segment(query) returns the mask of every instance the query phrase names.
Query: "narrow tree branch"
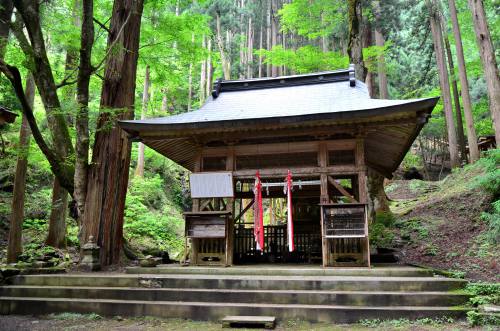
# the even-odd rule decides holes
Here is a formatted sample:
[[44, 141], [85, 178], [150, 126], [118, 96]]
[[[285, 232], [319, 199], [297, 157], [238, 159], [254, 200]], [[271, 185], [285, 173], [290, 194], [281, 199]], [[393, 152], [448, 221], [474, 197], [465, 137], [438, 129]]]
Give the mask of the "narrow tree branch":
[[126, 19], [124, 23], [121, 27], [117, 34], [115, 39], [110, 45], [108, 48], [107, 52], [104, 57], [98, 65], [94, 67], [94, 72], [97, 72], [100, 68], [105, 62], [108, 57], [116, 44], [120, 38], [124, 30], [124, 29], [127, 25], [131, 16], [132, 12], [129, 12], [129, 14]]
[[[102, 23], [94, 17], [93, 18], [93, 22], [95, 22], [97, 24], [103, 29], [108, 32], [109, 35], [110, 31], [109, 28], [108, 28]], [[109, 19], [108, 20], [109, 22]]]

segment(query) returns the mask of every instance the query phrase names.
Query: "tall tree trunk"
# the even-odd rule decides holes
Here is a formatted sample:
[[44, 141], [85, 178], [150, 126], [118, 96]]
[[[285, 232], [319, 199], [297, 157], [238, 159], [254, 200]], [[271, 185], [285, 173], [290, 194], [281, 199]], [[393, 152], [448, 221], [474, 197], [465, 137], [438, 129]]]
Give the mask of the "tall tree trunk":
[[[263, 54], [259, 53], [258, 62], [258, 77], [261, 78], [262, 78], [263, 74], [263, 60], [262, 55]], [[259, 38], [259, 50], [262, 50], [263, 46], [263, 26], [262, 23], [260, 27]]]
[[451, 77], [451, 82], [453, 98], [453, 102], [455, 109], [455, 113], [457, 130], [458, 146], [461, 154], [461, 158], [463, 162], [467, 163], [467, 156], [465, 142], [465, 136], [463, 128], [463, 124], [461, 108], [460, 103], [457, 82], [456, 77], [454, 71], [454, 67], [451, 49], [449, 39], [445, 30], [445, 26], [443, 18], [441, 19], [441, 27], [443, 31], [443, 36], [445, 44], [446, 54], [448, 65], [449, 73]]
[[231, 75], [231, 66], [225, 50], [223, 40], [222, 41], [221, 22], [220, 16], [217, 12], [216, 17], [216, 34], [217, 42], [221, 58], [221, 62], [224, 76], [224, 79], [229, 80]]
[[474, 125], [474, 121], [472, 113], [472, 105], [469, 90], [469, 86], [467, 76], [461, 35], [455, 3], [455, 0], [449, 0], [449, 9], [453, 28], [458, 64], [458, 68], [461, 87], [462, 102], [464, 109], [464, 113], [465, 117], [470, 158], [469, 159], [471, 163], [472, 163], [478, 160], [480, 155], [477, 143], [477, 137]]
[[[206, 86], [205, 88], [207, 76], [207, 60], [205, 57], [202, 61], [201, 65], [200, 76], [200, 96], [199, 94], [200, 105], [203, 105], [205, 101], [206, 97], [205, 90], [206, 92]], [[207, 49], [206, 44], [206, 37], [204, 34], [202, 37], [202, 47], [203, 49]]]
[[92, 69], [91, 58], [94, 39], [93, 10], [93, 0], [82, 0], [82, 20], [79, 70], [77, 80], [77, 99], [78, 107], [75, 122], [76, 135], [75, 152], [75, 163], [74, 184], [75, 188], [73, 196], [76, 202], [78, 214], [78, 222], [81, 227], [85, 204], [87, 189], [89, 153], [89, 111], [88, 107], [89, 101], [89, 86]]
[[[145, 119], [148, 107], [149, 100], [150, 78], [150, 68], [148, 64], [146, 67], [143, 94], [142, 106], [141, 119]], [[144, 151], [145, 145], [141, 142], [139, 142], [138, 149], [138, 155], [137, 166], [135, 171], [135, 175], [140, 177], [144, 177]]]
[[[123, 221], [125, 202], [129, 173], [131, 144], [126, 134], [116, 124], [115, 120], [134, 119], [134, 98], [141, 19], [143, 8], [143, 0], [115, 0], [111, 20], [108, 41], [108, 48], [116, 49], [112, 57], [107, 58], [100, 105], [102, 110], [99, 116], [92, 156], [92, 165], [89, 172], [89, 179], [82, 234], [85, 243], [92, 234], [100, 247], [100, 260], [102, 265], [111, 265], [119, 262], [123, 233]], [[110, 116], [110, 110], [115, 110], [115, 116]]]
[[165, 89], [162, 89], [162, 98], [161, 111], [162, 115], [165, 115], [168, 111], [168, 99], [167, 95], [168, 91], [167, 88], [163, 88]]
[[[389, 99], [388, 84], [386, 69], [385, 59], [384, 55], [381, 55], [378, 60], [378, 71], [379, 95], [380, 99]], [[374, 11], [375, 19], [375, 42], [376, 46], [383, 47], [385, 44], [385, 39], [382, 31], [381, 24], [382, 19], [381, 14], [380, 1], [372, 1]]]
[[373, 169], [369, 168], [368, 175], [367, 174], [368, 181], [367, 179], [368, 202], [369, 216], [372, 221], [375, 220], [377, 213], [390, 213], [389, 203], [384, 188], [384, 177]]
[[[275, 46], [279, 44], [278, 38], [279, 28], [279, 23], [278, 21], [279, 19], [277, 15], [278, 7], [277, 0], [269, 0], [271, 3], [271, 49]], [[276, 65], [272, 65], [271, 70], [271, 76], [276, 78], [279, 74], [279, 69]]]
[[[190, 111], [192, 110], [193, 90], [193, 65], [192, 61], [189, 65], [188, 76], [188, 111]], [[194, 48], [194, 43], [195, 37], [193, 32], [191, 40]]]
[[3, 59], [8, 41], [10, 27], [9, 27], [13, 10], [13, 2], [10, 0], [2, 0], [0, 3], [0, 58]]
[[[66, 49], [65, 70], [65, 77], [68, 79], [73, 79], [76, 75], [76, 71], [78, 68], [78, 49], [72, 45], [68, 45]], [[66, 104], [66, 108], [74, 109], [75, 97], [75, 90], [74, 85], [70, 85], [62, 88], [62, 101]], [[73, 0], [72, 19], [73, 25], [77, 28], [81, 28], [81, 18], [79, 14], [79, 8], [81, 5], [81, 0]], [[74, 114], [68, 113], [66, 117], [69, 124], [72, 125], [73, 119]]]
[[[66, 220], [68, 201], [68, 192], [62, 188], [60, 183], [56, 177], [53, 181], [52, 203], [49, 221], [48, 235], [46, 239], [46, 244], [54, 247], [61, 248], [66, 247]], [[78, 50], [72, 46], [68, 46], [66, 50], [65, 69], [65, 76], [68, 80], [75, 76], [76, 71], [78, 68]], [[62, 100], [69, 108], [73, 108], [75, 101], [75, 89], [72, 85], [63, 87], [62, 96]], [[81, 4], [79, 0], [73, 0], [72, 19], [74, 27], [80, 28], [81, 23], [81, 19], [78, 13]], [[68, 123], [73, 123], [73, 113], [68, 113], [66, 116]]]
[[[50, 63], [48, 59], [44, 38], [41, 26], [39, 2], [35, 1], [15, 1], [14, 5], [24, 21], [31, 43], [30, 49], [26, 49], [22, 47], [28, 58], [33, 60], [33, 66], [32, 70], [36, 85], [45, 108], [53, 145], [59, 164], [51, 164], [53, 172], [58, 178], [62, 186], [72, 193], [74, 188], [74, 166], [63, 161], [72, 155], [74, 151], [65, 116], [60, 110], [61, 106], [57, 93], [57, 88]], [[35, 122], [30, 122], [30, 127], [35, 137], [35, 131], [39, 131], [31, 126]], [[22, 44], [26, 45], [27, 41]]]
[[247, 61], [246, 66], [247, 64], [246, 72], [247, 70], [247, 75], [246, 75], [248, 79], [253, 78], [253, 66], [252, 68], [253, 60], [253, 52], [254, 34], [252, 22], [252, 18], [250, 16], [248, 23], [248, 32], [247, 53]]
[[452, 168], [459, 167], [460, 163], [458, 155], [458, 151], [456, 130], [453, 115], [451, 100], [449, 80], [448, 74], [445, 61], [445, 56], [442, 37], [442, 33], [437, 15], [435, 3], [431, 3], [431, 0], [425, 0], [429, 10], [430, 23], [434, 42], [434, 46], [438, 68], [445, 115], [447, 128], [448, 140], [450, 156], [450, 164]]
[[492, 41], [482, 0], [468, 0], [469, 6], [472, 12], [475, 33], [480, 52], [480, 56], [483, 66], [485, 79], [487, 84], [490, 110], [493, 121], [493, 123], [497, 145], [500, 145], [500, 80], [498, 67], [496, 61], [495, 52]]
[[[271, 50], [272, 48], [272, 28], [271, 24], [272, 16], [272, 2], [269, 0], [267, 2], [266, 29], [266, 46], [267, 50]], [[272, 76], [272, 66], [270, 62], [267, 62], [266, 69], [267, 78]]]
[[[24, 218], [25, 189], [26, 185], [26, 176], [28, 163], [28, 159], [30, 139], [30, 129], [26, 118], [23, 114], [22, 124], [20, 130], [18, 152], [15, 177], [14, 178], [14, 187], [12, 203], [12, 211], [9, 232], [7, 254], [7, 263], [16, 263], [18, 257], [22, 252], [22, 225]], [[31, 74], [28, 74], [25, 91], [27, 100], [33, 108], [35, 92], [35, 83]]]
[[207, 66], [206, 72], [207, 72], [206, 86], [206, 90], [205, 95], [208, 97], [211, 93], [213, 77], [213, 73], [212, 52], [212, 40], [213, 39], [209, 38], [207, 44], [208, 53]]
[[[372, 39], [372, 27], [368, 19], [365, 19], [362, 26], [363, 27], [362, 42], [362, 47], [365, 48], [369, 47], [373, 45]], [[365, 83], [369, 92], [370, 97], [374, 98], [376, 95], [375, 77], [374, 73], [367, 69], [366, 70], [366, 74]]]
[[49, 220], [49, 224], [48, 235], [45, 242], [47, 245], [52, 246], [58, 248], [66, 248], [66, 218], [68, 202], [68, 194], [66, 190], [62, 188], [56, 176], [53, 182], [51, 212]]
[[349, 34], [348, 49], [347, 51], [349, 56], [350, 62], [354, 64], [356, 73], [356, 78], [364, 82], [366, 78], [367, 72], [363, 59], [362, 48], [361, 32], [362, 13], [361, 0], [348, 0], [348, 20]]

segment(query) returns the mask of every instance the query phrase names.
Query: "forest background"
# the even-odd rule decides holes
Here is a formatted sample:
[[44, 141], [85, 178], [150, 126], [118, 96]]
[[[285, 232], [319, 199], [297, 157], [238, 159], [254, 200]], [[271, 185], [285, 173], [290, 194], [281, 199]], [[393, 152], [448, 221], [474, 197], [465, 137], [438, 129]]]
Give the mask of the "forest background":
[[[458, 55], [449, 4], [456, 5], [467, 74], [474, 133], [477, 137], [495, 135], [488, 92], [488, 84], [470, 8], [467, 0], [446, 1], [398, 0], [371, 1], [309, 0], [150, 0], [144, 2], [140, 27], [135, 89], [130, 97], [135, 103], [135, 118], [167, 116], [197, 109], [209, 98], [213, 81], [218, 78], [239, 79], [288, 75], [347, 68], [352, 59], [352, 8], [358, 6], [358, 36], [361, 43], [365, 80], [372, 97], [400, 99], [441, 96], [443, 67], [435, 47], [437, 34], [446, 60], [444, 67], [452, 87], [448, 86], [449, 108], [454, 107], [454, 120], [447, 119], [446, 97], [442, 99], [402, 165], [402, 169], [417, 168], [429, 179], [441, 179], [448, 170], [472, 160], [465, 151], [470, 135], [459, 73]], [[60, 105], [48, 117], [47, 99], [36, 78], [36, 92], [28, 75], [38, 64], [32, 60], [27, 42], [35, 49], [32, 30], [24, 27], [25, 15], [17, 9], [17, 3], [34, 3], [38, 1], [16, 1], [8, 39], [1, 47], [0, 58], [19, 69], [28, 96], [31, 84], [34, 116], [42, 138], [54, 142], [48, 146], [57, 148], [57, 126], [50, 119], [61, 117], [67, 124], [67, 137], [76, 147], [76, 158], [68, 146], [64, 162], [78, 163], [78, 146], [81, 141], [81, 108], [79, 72], [85, 63], [90, 63], [87, 108], [88, 146], [93, 146], [99, 133], [107, 130], [101, 121], [103, 110], [113, 120], [122, 116], [103, 106], [102, 96], [111, 59], [119, 52], [108, 35], [113, 35], [113, 1], [93, 0], [92, 22], [85, 21], [85, 5], [90, 1], [76, 0], [41, 1], [39, 8], [39, 26]], [[21, 261], [32, 262], [41, 254], [65, 248], [76, 254], [82, 237], [82, 225], [79, 220], [78, 186], [75, 181], [75, 200], [67, 192], [68, 187], [54, 176], [54, 167], [36, 139], [29, 139], [29, 129], [19, 136], [23, 123], [19, 117], [17, 122], [0, 127], [0, 229], [5, 247], [13, 211], [12, 203], [16, 185], [16, 169], [21, 158], [27, 161], [25, 197], [22, 219], [23, 236]], [[190, 208], [186, 170], [141, 144], [133, 143], [124, 213], [124, 233], [126, 248], [141, 255], [169, 253], [172, 258], [180, 258], [184, 244], [182, 211]], [[500, 6], [497, 0], [482, 0], [494, 49], [499, 50], [500, 22]], [[0, 105], [21, 114], [22, 104], [7, 75], [0, 75]], [[93, 24], [92, 53], [87, 62], [82, 61], [82, 25]], [[500, 214], [497, 187], [493, 188], [492, 202], [494, 219]], [[458, 164], [454, 164], [449, 127], [456, 135]], [[436, 32], [436, 21], [443, 33]], [[115, 30], [115, 36], [126, 32]], [[1, 258], [8, 257], [5, 249]]]

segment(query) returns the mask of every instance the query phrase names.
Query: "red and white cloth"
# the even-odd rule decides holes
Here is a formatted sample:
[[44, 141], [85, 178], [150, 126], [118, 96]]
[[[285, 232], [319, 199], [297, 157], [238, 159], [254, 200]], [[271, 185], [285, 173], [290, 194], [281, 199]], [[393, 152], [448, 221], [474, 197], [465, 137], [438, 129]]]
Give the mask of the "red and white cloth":
[[293, 211], [292, 202], [292, 193], [291, 195], [293, 185], [291, 172], [288, 169], [288, 173], [286, 179], [286, 184], [287, 206], [287, 226], [288, 242], [289, 252], [293, 252], [295, 250], [294, 241], [294, 233], [293, 224], [292, 209]]
[[259, 171], [257, 171], [255, 176], [254, 195], [255, 199], [254, 204], [254, 235], [256, 243], [256, 249], [262, 251], [264, 248], [264, 231], [263, 218], [262, 195], [262, 183], [260, 177]]

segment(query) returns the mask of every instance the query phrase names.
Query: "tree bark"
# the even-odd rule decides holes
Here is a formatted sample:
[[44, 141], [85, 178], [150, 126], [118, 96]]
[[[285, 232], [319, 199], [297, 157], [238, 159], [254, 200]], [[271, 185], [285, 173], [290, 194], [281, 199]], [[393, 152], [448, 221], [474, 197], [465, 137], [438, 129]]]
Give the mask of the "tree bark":
[[[206, 89], [207, 71], [207, 60], [205, 57], [202, 61], [201, 65], [200, 76], [200, 96], [199, 94], [200, 105], [204, 104], [206, 98], [205, 93]], [[207, 49], [206, 44], [206, 37], [204, 34], [202, 37], [202, 47], [203, 49]]]
[[[82, 232], [82, 237], [85, 243], [91, 235], [95, 237], [100, 249], [100, 262], [104, 266], [118, 263], [122, 246], [124, 209], [129, 173], [131, 144], [126, 134], [116, 124], [116, 120], [134, 119], [134, 98], [141, 19], [143, 8], [143, 0], [115, 0], [112, 15], [108, 40], [108, 46], [116, 49], [112, 57], [107, 57], [101, 97], [101, 111], [97, 125], [97, 131], [92, 156], [92, 164], [90, 169]], [[114, 111], [113, 117], [109, 111]]]
[[375, 220], [377, 213], [390, 213], [389, 203], [384, 188], [384, 176], [383, 176], [374, 170], [369, 168], [367, 176], [368, 205], [370, 220]]
[[349, 34], [348, 49], [347, 51], [349, 56], [350, 62], [355, 65], [356, 78], [364, 82], [366, 78], [367, 72], [363, 59], [362, 48], [361, 32], [362, 13], [361, 0], [348, 0], [348, 22]]
[[472, 12], [474, 27], [476, 38], [480, 51], [480, 56], [483, 66], [485, 79], [487, 84], [489, 103], [497, 145], [500, 144], [500, 83], [499, 72], [497, 64], [493, 45], [482, 0], [468, 0], [469, 6]]
[[[263, 54], [259, 53], [258, 62], [258, 77], [261, 78], [262, 78], [263, 74], [263, 60], [262, 55]], [[263, 26], [262, 23], [260, 27], [259, 38], [259, 50], [262, 50], [263, 46]]]
[[93, 0], [82, 0], [82, 21], [79, 71], [77, 78], [77, 99], [78, 107], [75, 122], [76, 135], [75, 152], [75, 165], [74, 182], [75, 190], [73, 195], [76, 202], [78, 214], [78, 222], [81, 227], [85, 204], [87, 189], [89, 153], [89, 111], [88, 107], [89, 101], [89, 85], [92, 72], [91, 58], [94, 39], [93, 10]]
[[[39, 93], [45, 108], [50, 129], [54, 151], [60, 160], [64, 160], [72, 155], [74, 151], [69, 132], [65, 116], [60, 112], [61, 108], [60, 101], [57, 94], [57, 89], [51, 67], [47, 55], [44, 38], [41, 27], [39, 2], [31, 0], [18, 0], [14, 2], [14, 6], [22, 17], [31, 42], [30, 49], [23, 49], [29, 59], [33, 59], [33, 67], [32, 71]], [[73, 182], [74, 172], [74, 167], [67, 162], [63, 162], [57, 166], [64, 169], [64, 174], [53, 172], [58, 178], [62, 186], [72, 193], [74, 188]], [[34, 127], [31, 127], [32, 132], [35, 133]]]
[[[146, 69], [143, 94], [142, 106], [141, 119], [145, 119], [145, 116], [147, 112], [149, 100], [150, 78], [150, 68], [147, 64]], [[144, 177], [144, 151], [145, 145], [141, 142], [139, 142], [138, 149], [138, 157], [136, 170], [135, 175], [140, 177]]]
[[465, 62], [460, 29], [455, 2], [454, 0], [449, 0], [449, 7], [452, 25], [454, 34], [457, 57], [459, 75], [461, 86], [462, 103], [464, 108], [465, 121], [466, 121], [467, 136], [469, 148], [469, 161], [472, 163], [478, 160], [480, 156], [477, 141], [477, 137], [474, 125], [474, 121], [472, 111], [472, 104], [469, 92], [469, 86], [468, 82]]
[[47, 245], [58, 248], [66, 248], [66, 218], [68, 202], [68, 194], [66, 190], [61, 186], [56, 176], [53, 182], [52, 197], [51, 212], [49, 220], [49, 224], [48, 235], [45, 242]]
[[[26, 116], [23, 115], [22, 123], [20, 128], [18, 152], [15, 177], [14, 178], [14, 187], [12, 203], [12, 210], [8, 240], [7, 257], [7, 263], [16, 263], [18, 257], [22, 252], [22, 225], [24, 218], [25, 189], [26, 185], [26, 177], [28, 162], [28, 158], [30, 139], [30, 128]], [[33, 107], [35, 94], [35, 83], [31, 74], [28, 74], [25, 91], [27, 99], [31, 107]]]
[[8, 42], [10, 27], [10, 22], [13, 10], [13, 2], [10, 0], [2, 0], [0, 3], [0, 58], [4, 58], [6, 47]]
[[252, 18], [250, 16], [248, 23], [248, 37], [247, 44], [246, 71], [247, 71], [246, 78], [249, 79], [253, 78], [253, 66], [252, 68], [253, 60], [253, 49], [254, 35], [252, 22]]
[[[279, 44], [278, 37], [279, 28], [278, 25], [279, 24], [277, 14], [278, 9], [277, 0], [269, 0], [271, 3], [271, 49], [275, 46]], [[276, 78], [279, 74], [279, 69], [276, 65], [272, 65], [271, 70], [271, 76]]]
[[[389, 99], [388, 84], [386, 69], [385, 58], [382, 54], [378, 60], [378, 71], [379, 95], [380, 99]], [[385, 39], [382, 31], [381, 24], [381, 16], [380, 1], [373, 1], [372, 4], [373, 4], [375, 19], [375, 42], [376, 46], [383, 47], [385, 44]]]
[[456, 78], [454, 71], [454, 66], [449, 39], [445, 30], [444, 20], [441, 19], [441, 27], [443, 31], [443, 36], [445, 44], [446, 54], [448, 65], [449, 73], [451, 77], [451, 82], [453, 98], [453, 102], [455, 109], [455, 113], [457, 130], [458, 146], [460, 151], [461, 157], [462, 162], [467, 162], [467, 156], [465, 142], [465, 136], [463, 128], [463, 124], [461, 108], [460, 103], [457, 83]]
[[458, 155], [457, 137], [452, 108], [450, 90], [449, 79], [445, 61], [445, 56], [442, 37], [442, 33], [435, 8], [435, 4], [430, 2], [432, 0], [425, 0], [429, 10], [430, 22], [434, 45], [439, 74], [441, 90], [443, 100], [447, 129], [450, 158], [450, 164], [452, 168], [459, 167], [460, 163]]
[[[272, 39], [271, 35], [272, 33], [271, 29], [272, 11], [272, 2], [269, 0], [267, 2], [266, 28], [266, 44], [267, 50], [271, 50], [272, 48]], [[270, 62], [267, 62], [266, 69], [267, 78], [272, 76], [272, 67]]]
[[[366, 48], [373, 45], [372, 39], [372, 27], [369, 21], [366, 18], [362, 26], [363, 33], [362, 34], [362, 48]], [[376, 94], [375, 77], [374, 72], [372, 72], [366, 68], [366, 72], [365, 83], [369, 92], [370, 98], [375, 98]]]
[[225, 50], [224, 45], [222, 38], [221, 31], [221, 21], [220, 16], [217, 12], [216, 17], [216, 34], [217, 42], [221, 58], [222, 70], [223, 68], [224, 79], [229, 80], [231, 75], [231, 66]]
[[206, 84], [206, 89], [205, 96], [208, 97], [211, 93], [213, 77], [213, 73], [212, 52], [212, 39], [208, 38], [207, 46], [208, 52], [207, 66], [206, 71], [207, 75]]

